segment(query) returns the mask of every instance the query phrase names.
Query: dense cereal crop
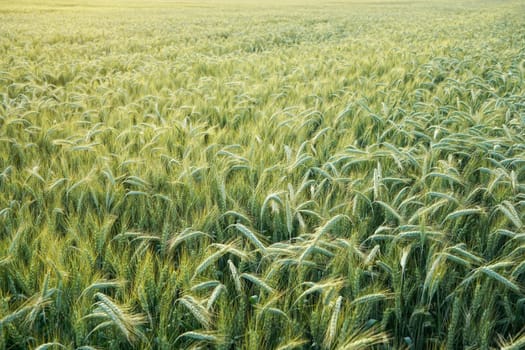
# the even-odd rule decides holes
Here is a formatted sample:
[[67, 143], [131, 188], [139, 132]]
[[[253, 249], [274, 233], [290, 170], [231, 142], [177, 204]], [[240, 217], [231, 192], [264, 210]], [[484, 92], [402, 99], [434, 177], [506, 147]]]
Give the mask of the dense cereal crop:
[[0, 0], [0, 349], [460, 349], [525, 349], [525, 8], [523, 1], [469, 0], [454, 1], [252, 0], [108, 0]]

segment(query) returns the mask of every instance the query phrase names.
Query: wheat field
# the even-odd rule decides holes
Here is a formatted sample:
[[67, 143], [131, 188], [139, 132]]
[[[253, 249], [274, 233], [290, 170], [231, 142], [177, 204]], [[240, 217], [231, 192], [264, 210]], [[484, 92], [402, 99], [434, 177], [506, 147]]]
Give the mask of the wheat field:
[[525, 2], [516, 0], [405, 1], [345, 0], [193, 0], [175, 1], [147, 0], [0, 0], [0, 349], [280, 349], [525, 349]]

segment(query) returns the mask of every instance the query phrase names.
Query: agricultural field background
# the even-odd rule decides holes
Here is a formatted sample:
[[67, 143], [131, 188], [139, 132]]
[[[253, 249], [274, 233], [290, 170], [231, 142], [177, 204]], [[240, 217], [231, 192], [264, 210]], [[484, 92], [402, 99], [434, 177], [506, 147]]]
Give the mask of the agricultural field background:
[[287, 0], [277, 1], [43, 0], [0, 0], [0, 349], [525, 349], [525, 3], [521, 1], [413, 1]]

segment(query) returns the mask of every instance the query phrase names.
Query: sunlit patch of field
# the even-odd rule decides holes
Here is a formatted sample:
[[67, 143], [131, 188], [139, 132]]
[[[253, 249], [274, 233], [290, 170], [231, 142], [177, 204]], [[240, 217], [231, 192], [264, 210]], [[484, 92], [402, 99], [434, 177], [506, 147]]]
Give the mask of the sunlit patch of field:
[[521, 348], [525, 342], [525, 264], [523, 260], [525, 215], [525, 5], [520, 1], [362, 1], [118, 0], [0, 1], [0, 349], [198, 349], [398, 349]]

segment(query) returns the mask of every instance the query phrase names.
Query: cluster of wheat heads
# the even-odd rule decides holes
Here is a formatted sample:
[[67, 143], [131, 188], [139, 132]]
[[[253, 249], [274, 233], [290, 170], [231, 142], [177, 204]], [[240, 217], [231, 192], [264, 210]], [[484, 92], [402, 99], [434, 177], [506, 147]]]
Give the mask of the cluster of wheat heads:
[[523, 348], [525, 317], [525, 27], [521, 2], [354, 2], [293, 4], [133, 2], [133, 6], [90, 4], [81, 2], [0, 4], [0, 349], [190, 349], [398, 349]]

